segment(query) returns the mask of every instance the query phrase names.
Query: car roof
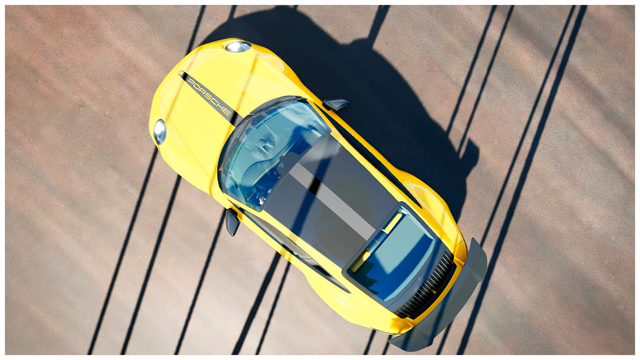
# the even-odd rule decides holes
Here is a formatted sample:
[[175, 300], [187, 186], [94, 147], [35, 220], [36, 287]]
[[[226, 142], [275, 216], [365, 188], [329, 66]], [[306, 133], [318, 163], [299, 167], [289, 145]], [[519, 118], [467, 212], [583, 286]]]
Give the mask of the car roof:
[[343, 268], [380, 226], [387, 217], [394, 209], [398, 202], [380, 182], [346, 149], [331, 135], [322, 138], [307, 151], [280, 182], [273, 191], [266, 204], [264, 210], [302, 239], [341, 268]]

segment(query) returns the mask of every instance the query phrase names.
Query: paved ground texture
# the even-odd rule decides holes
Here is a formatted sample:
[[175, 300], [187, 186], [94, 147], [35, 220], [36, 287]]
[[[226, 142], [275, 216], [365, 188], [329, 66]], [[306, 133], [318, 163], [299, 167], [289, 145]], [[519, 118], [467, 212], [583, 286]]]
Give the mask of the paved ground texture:
[[387, 335], [347, 323], [319, 299], [298, 270], [274, 256], [275, 252], [244, 226], [233, 239], [220, 226], [222, 206], [187, 182], [181, 180], [156, 153], [147, 129], [152, 95], [163, 78], [191, 47], [234, 35], [267, 47], [283, 58], [319, 98], [340, 97], [352, 102], [340, 115], [396, 166], [423, 179], [447, 200], [467, 241], [475, 236], [490, 259], [487, 277], [449, 328], [419, 354], [635, 354], [635, 341], [635, 141], [634, 7], [424, 6], [205, 6], [152, 7], [6, 6], [5, 11], [5, 240], [5, 354], [170, 354], [404, 354], [398, 348], [386, 345]]

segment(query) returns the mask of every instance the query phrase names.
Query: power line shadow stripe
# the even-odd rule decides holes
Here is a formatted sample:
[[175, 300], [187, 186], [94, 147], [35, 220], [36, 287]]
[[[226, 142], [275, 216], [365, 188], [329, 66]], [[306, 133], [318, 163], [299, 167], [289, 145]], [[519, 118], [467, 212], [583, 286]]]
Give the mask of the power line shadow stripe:
[[191, 318], [201, 289], [210, 263], [211, 261], [214, 250], [221, 231], [226, 213], [226, 211], [223, 211], [207, 257], [204, 268], [203, 268], [199, 282], [188, 314], [179, 340], [175, 351], [175, 355], [178, 355], [188, 327]]
[[92, 340], [88, 353], [88, 356], [92, 354], [101, 326], [102, 322], [104, 318], [117, 277], [124, 257], [133, 228], [143, 199], [150, 176], [158, 151], [157, 147], [154, 147], [154, 151], [150, 162], [148, 168], [142, 188], [140, 192], [132, 218], [127, 232], [113, 276], [108, 290], [94, 334]]
[[457, 355], [464, 354], [467, 345], [490, 281], [494, 269], [501, 251], [502, 246], [506, 237], [529, 172], [532, 166], [533, 160], [553, 104], [567, 65], [584, 16], [586, 12], [587, 5], [581, 6], [577, 16], [569, 39], [560, 64], [547, 101], [523, 168], [502, 226], [490, 261], [487, 268], [487, 272], [475, 302], [470, 319], [465, 330]]

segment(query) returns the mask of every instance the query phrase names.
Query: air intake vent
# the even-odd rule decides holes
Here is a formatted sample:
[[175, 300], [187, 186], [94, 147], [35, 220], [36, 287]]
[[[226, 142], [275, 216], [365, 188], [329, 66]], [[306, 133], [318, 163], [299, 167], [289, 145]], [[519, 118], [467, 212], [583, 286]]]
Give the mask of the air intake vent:
[[450, 271], [455, 268], [453, 262], [453, 254], [446, 248], [439, 262], [430, 275], [414, 295], [394, 312], [398, 316], [402, 318], [411, 317], [409, 318], [414, 318], [420, 315], [425, 309], [425, 305], [432, 303], [440, 288], [448, 277]]

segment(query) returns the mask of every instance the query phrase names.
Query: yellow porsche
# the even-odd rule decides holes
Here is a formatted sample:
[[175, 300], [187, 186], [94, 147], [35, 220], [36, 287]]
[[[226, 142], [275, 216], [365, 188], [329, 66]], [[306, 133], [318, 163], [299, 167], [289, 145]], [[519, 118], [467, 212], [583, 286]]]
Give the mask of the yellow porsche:
[[431, 345], [434, 339], [457, 315], [486, 273], [487, 261], [485, 253], [474, 239], [467, 245], [444, 200], [419, 179], [394, 167], [335, 113], [349, 104], [343, 99], [321, 100], [306, 88], [287, 64], [266, 48], [238, 39], [226, 39], [200, 46], [181, 60], [161, 83], [154, 96], [150, 116], [149, 131], [163, 159], [184, 179], [211, 196], [226, 208], [226, 226], [232, 236], [243, 222], [303, 273], [314, 290], [333, 309], [348, 321], [395, 336], [388, 341], [406, 351], [416, 351]]

